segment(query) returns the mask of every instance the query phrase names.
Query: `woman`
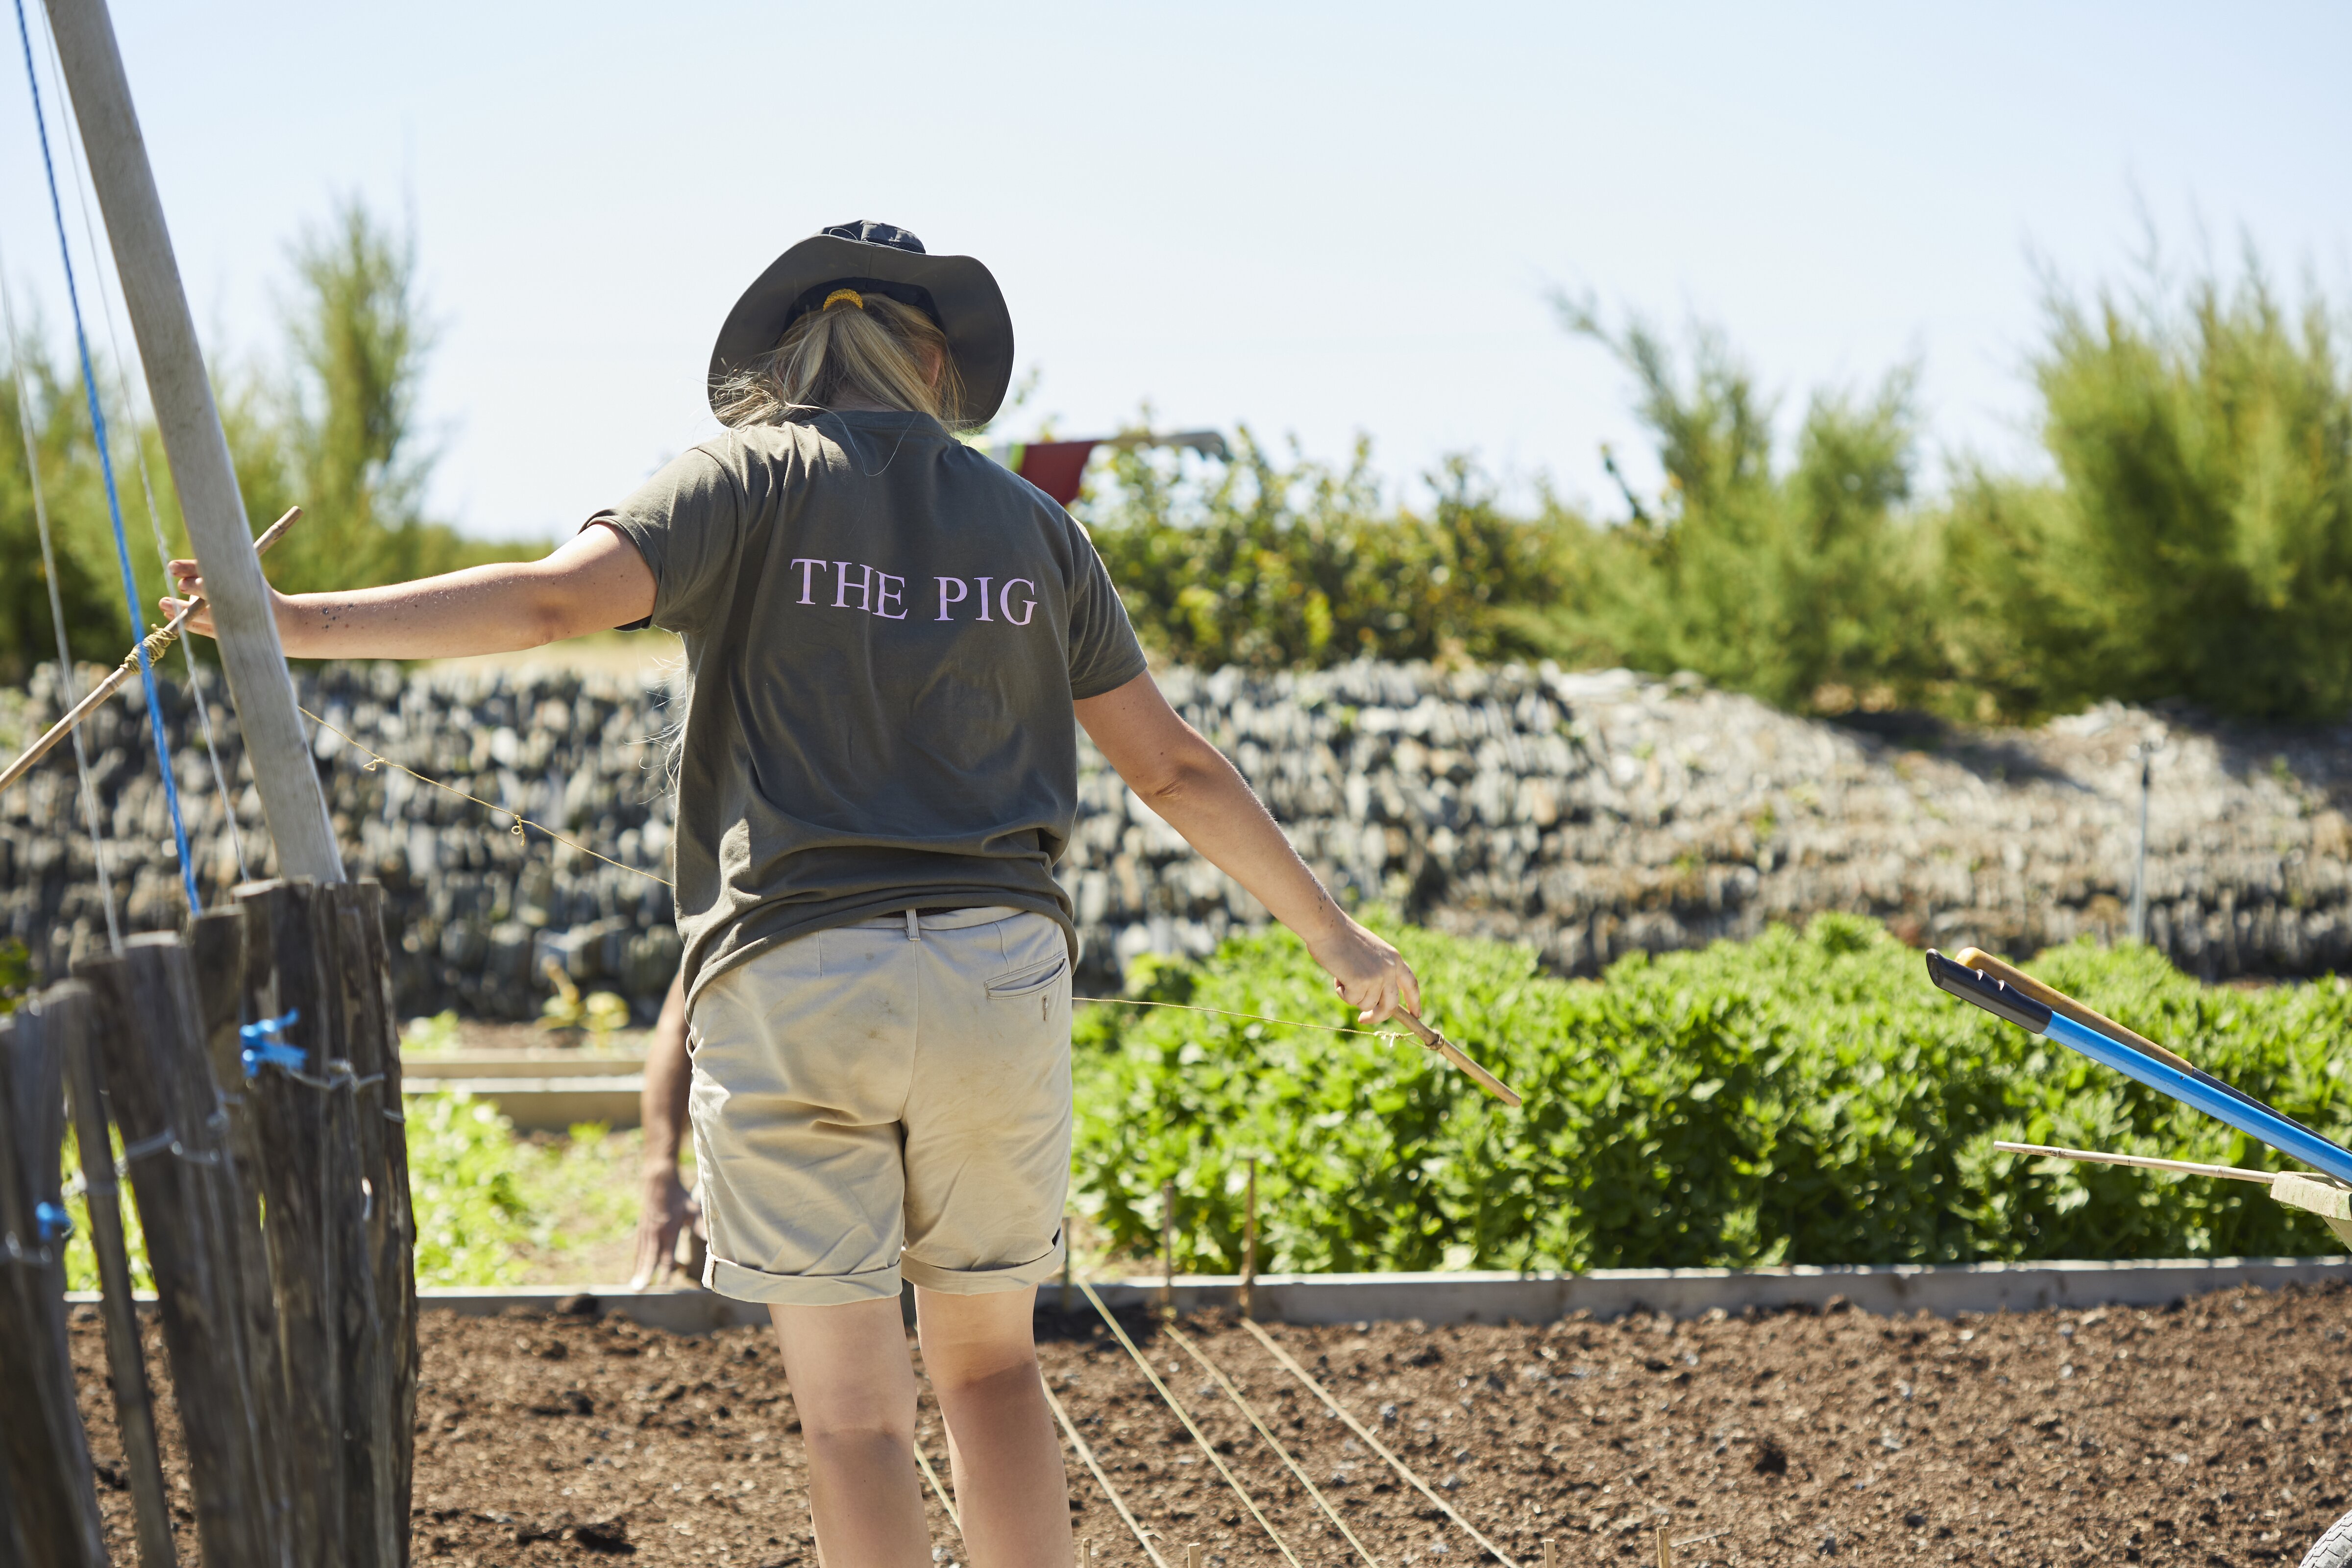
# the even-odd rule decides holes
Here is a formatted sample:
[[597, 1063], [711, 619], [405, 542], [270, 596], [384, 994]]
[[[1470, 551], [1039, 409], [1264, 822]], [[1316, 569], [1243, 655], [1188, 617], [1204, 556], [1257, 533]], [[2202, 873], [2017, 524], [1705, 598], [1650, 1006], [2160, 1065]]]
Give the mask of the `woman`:
[[[1076, 719], [1143, 801], [1296, 931], [1368, 1023], [1420, 1007], [1415, 978], [1393, 949], [1339, 909], [1227, 761], [1166, 705], [1089, 539], [1058, 505], [949, 434], [948, 425], [992, 417], [1011, 374], [1013, 328], [994, 279], [975, 259], [930, 256], [904, 230], [864, 223], [834, 227], [787, 250], [734, 306], [713, 351], [710, 398], [729, 433], [688, 453], [541, 563], [482, 566], [412, 584], [275, 599], [285, 650], [300, 658], [417, 658], [505, 651], [646, 620], [683, 636], [695, 684], [681, 740], [676, 865], [693, 1066], [689, 1105], [714, 1289], [770, 1306], [807, 1446], [817, 1538], [829, 1568], [919, 1568], [929, 1556], [911, 1447], [916, 1395], [898, 1310], [901, 1278], [914, 1280], [924, 1359], [945, 1418], [966, 1543], [974, 1568], [1068, 1564], [1072, 1549], [1059, 1446], [1042, 1394], [1030, 1329], [1036, 1285], [1059, 1272], [1071, 1131], [1069, 1041], [1072, 906], [1051, 877], [1076, 816]], [[182, 593], [201, 592], [193, 563], [176, 562]]]

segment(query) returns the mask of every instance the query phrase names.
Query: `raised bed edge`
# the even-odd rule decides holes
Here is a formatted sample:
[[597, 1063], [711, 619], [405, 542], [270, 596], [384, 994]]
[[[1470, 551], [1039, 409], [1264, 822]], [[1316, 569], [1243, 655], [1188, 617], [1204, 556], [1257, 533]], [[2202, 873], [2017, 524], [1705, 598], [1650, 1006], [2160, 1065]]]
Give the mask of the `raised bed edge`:
[[[1261, 1321], [1309, 1324], [1414, 1319], [1426, 1322], [1548, 1322], [1579, 1310], [1607, 1319], [1639, 1310], [1691, 1318], [1713, 1310], [1823, 1308], [1840, 1300], [1858, 1310], [1886, 1315], [1925, 1310], [1938, 1316], [1990, 1311], [2158, 1306], [2221, 1289], [2352, 1280], [2352, 1257], [1916, 1266], [1794, 1267], [1750, 1269], [1598, 1270], [1580, 1275], [1472, 1272], [1259, 1276], [1255, 1285], [1253, 1315]], [[617, 1285], [420, 1289], [420, 1308], [489, 1316], [509, 1309], [615, 1314], [645, 1325], [687, 1334], [765, 1321], [765, 1309], [694, 1289], [638, 1292]], [[1171, 1295], [1178, 1310], [1237, 1306], [1239, 1279], [1232, 1276], [1178, 1277]], [[1113, 1309], [1150, 1307], [1161, 1298], [1157, 1277], [1097, 1282], [1097, 1290]], [[72, 1304], [96, 1303], [95, 1293], [75, 1292]], [[1041, 1302], [1055, 1302], [1057, 1286], [1042, 1289]]]

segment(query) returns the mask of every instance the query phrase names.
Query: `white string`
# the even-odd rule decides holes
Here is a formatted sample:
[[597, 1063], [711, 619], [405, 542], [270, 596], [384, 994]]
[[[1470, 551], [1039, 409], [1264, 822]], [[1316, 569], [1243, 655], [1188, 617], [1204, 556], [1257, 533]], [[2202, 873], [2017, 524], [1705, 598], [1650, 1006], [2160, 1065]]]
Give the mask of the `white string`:
[[[6, 286], [5, 256], [0, 256], [0, 317], [5, 317], [12, 374], [17, 392], [19, 421], [58, 649], [63, 707], [69, 709], [80, 697], [69, 644], [50, 528], [39, 471], [38, 453], [31, 421], [29, 392], [13, 308], [13, 292]], [[71, 733], [83, 810], [91, 843], [110, 951], [119, 956], [123, 951], [122, 936], [100, 829], [98, 805], [84, 741], [78, 725]]]
[[[131, 426], [132, 453], [144, 500], [160, 572], [167, 573], [171, 553], [160, 523], [160, 513], [143, 452], [144, 441], [117, 330], [104, 256], [98, 244], [90, 207], [85, 157], [74, 116], [61, 115], [68, 163], [74, 175], [97, 293], [113, 361], [118, 393]], [[181, 638], [188, 689], [195, 704], [207, 758], [222, 804], [225, 823], [241, 881], [252, 879], [242, 845], [234, 802], [217, 751], [215, 731], [194, 653], [194, 638]], [[46, 31], [53, 79], [60, 105], [71, 102], [66, 92], [53, 31]]]

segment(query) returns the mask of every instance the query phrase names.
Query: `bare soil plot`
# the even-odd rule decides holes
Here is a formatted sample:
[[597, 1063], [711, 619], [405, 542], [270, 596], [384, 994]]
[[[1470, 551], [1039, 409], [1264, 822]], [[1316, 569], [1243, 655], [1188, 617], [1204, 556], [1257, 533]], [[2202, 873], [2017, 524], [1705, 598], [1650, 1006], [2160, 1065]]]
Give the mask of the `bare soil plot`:
[[[1883, 1563], [2233, 1564], [2291, 1562], [2347, 1507], [2352, 1296], [2335, 1289], [2228, 1292], [2168, 1310], [1888, 1320], [1844, 1310], [1670, 1323], [1645, 1318], [1522, 1327], [1272, 1328], [1273, 1336], [1477, 1528], [1525, 1564], [1553, 1537], [1563, 1563], [1654, 1563], [1655, 1523], [1668, 1523], [1678, 1565]], [[415, 1523], [419, 1564], [814, 1564], [796, 1420], [772, 1340], [755, 1329], [690, 1340], [586, 1317], [461, 1318], [426, 1313]], [[1118, 1489], [1174, 1563], [1196, 1542], [1218, 1568], [1282, 1558], [1100, 1323], [1046, 1314], [1045, 1374]], [[1382, 1565], [1479, 1562], [1476, 1544], [1328, 1413], [1238, 1324], [1204, 1316], [1185, 1329], [1240, 1388]], [[1129, 1331], [1305, 1564], [1362, 1561], [1197, 1363], [1167, 1336], [1132, 1321]], [[1144, 1568], [1146, 1560], [1090, 1477], [1072, 1459], [1073, 1522], [1108, 1564]], [[74, 1332], [95, 1451], [119, 1478], [97, 1323], [86, 1315]], [[119, 1562], [131, 1560], [127, 1494], [103, 1494]], [[927, 1398], [922, 1443], [943, 1469], [946, 1449]], [[961, 1560], [957, 1536], [933, 1503], [941, 1561]]]

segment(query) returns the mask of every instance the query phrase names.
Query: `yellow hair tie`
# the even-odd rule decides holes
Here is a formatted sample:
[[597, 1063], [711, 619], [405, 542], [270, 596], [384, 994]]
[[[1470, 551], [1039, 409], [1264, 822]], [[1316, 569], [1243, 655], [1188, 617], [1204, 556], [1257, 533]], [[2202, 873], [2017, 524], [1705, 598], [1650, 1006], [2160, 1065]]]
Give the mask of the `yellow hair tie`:
[[864, 302], [861, 293], [854, 289], [844, 288], [833, 291], [825, 297], [821, 309], [829, 310], [837, 303], [845, 301], [862, 310]]

